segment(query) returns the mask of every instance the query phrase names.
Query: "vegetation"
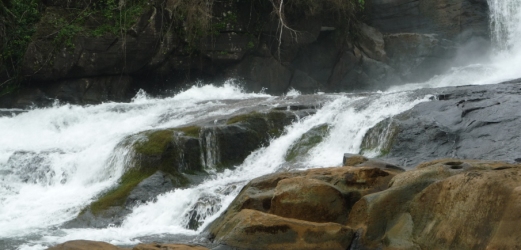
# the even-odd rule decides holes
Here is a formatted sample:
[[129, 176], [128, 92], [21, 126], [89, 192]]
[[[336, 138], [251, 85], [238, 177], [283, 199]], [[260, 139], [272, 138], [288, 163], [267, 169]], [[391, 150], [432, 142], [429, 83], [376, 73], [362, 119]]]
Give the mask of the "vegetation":
[[182, 26], [178, 28], [177, 33], [183, 35], [186, 42], [194, 48], [201, 38], [209, 34], [211, 30], [212, 8], [214, 0], [192, 0], [188, 1], [184, 0], [172, 0], [170, 8], [172, 12], [173, 20], [171, 25], [166, 28], [171, 29], [174, 21], [182, 22]]
[[22, 78], [20, 65], [21, 65], [27, 47], [35, 30], [35, 24], [40, 20], [40, 1], [36, 0], [0, 0], [0, 37], [1, 41], [0, 48], [0, 96], [4, 95], [12, 91], [18, 87]]
[[[55, 15], [47, 15], [43, 24], [39, 24], [44, 8], [40, 1], [34, 0], [0, 0], [0, 35], [2, 42], [0, 49], [0, 96], [11, 92], [16, 89], [25, 78], [21, 71], [21, 65], [29, 43], [36, 39], [52, 39], [56, 48], [65, 46], [73, 49], [75, 37], [79, 35], [88, 36], [100, 36], [105, 34], [122, 35], [135, 23], [146, 8], [147, 0], [128, 0], [124, 1], [106, 0], [92, 1], [87, 4], [82, 1], [70, 1], [70, 6], [60, 7], [60, 12]], [[38, 25], [52, 26], [52, 30], [44, 29], [47, 33], [34, 36]], [[48, 60], [50, 64], [53, 60]]]
[[112, 206], [120, 206], [124, 204], [127, 198], [130, 193], [140, 182], [149, 177], [152, 173], [147, 173], [150, 171], [140, 171], [137, 169], [133, 169], [124, 174], [121, 179], [118, 186], [112, 189], [103, 195], [97, 200], [91, 204], [90, 209], [93, 214], [98, 214]]
[[[64, 6], [53, 7], [56, 15], [50, 15], [41, 1], [33, 0], [0, 0], [0, 37], [1, 41], [0, 50], [0, 95], [12, 92], [27, 76], [22, 76], [21, 65], [29, 44], [38, 39], [52, 40], [56, 49], [64, 48], [75, 48], [75, 39], [79, 36], [101, 37], [108, 34], [124, 37], [129, 30], [150, 7], [152, 3], [147, 0], [122, 0], [72, 1], [63, 1]], [[161, 32], [165, 38], [174, 33], [186, 43], [181, 47], [187, 55], [197, 54], [203, 50], [202, 42], [211, 37], [217, 35], [242, 22], [248, 21], [248, 28], [240, 31], [241, 35], [248, 36], [249, 40], [245, 49], [254, 49], [257, 45], [261, 35], [265, 30], [262, 26], [268, 23], [266, 16], [272, 14], [270, 18], [275, 17], [279, 23], [279, 28], [274, 38], [280, 45], [283, 32], [290, 32], [296, 41], [300, 32], [292, 27], [292, 20], [301, 16], [315, 16], [327, 13], [336, 13], [337, 18], [345, 20], [348, 25], [357, 19], [356, 15], [363, 9], [364, 0], [273, 0], [266, 1], [256, 0], [226, 0], [221, 2], [233, 1], [244, 6], [249, 5], [250, 13], [246, 14], [236, 9], [217, 15], [213, 13], [215, 0], [162, 0], [153, 3], [159, 13], [169, 15], [170, 22], [164, 22], [161, 27]], [[45, 60], [45, 64], [53, 62], [52, 58]], [[226, 55], [228, 51], [221, 51], [220, 55]], [[35, 34], [36, 28], [43, 34]]]
[[134, 150], [139, 153], [144, 155], [151, 156], [158, 156], [164, 153], [165, 149], [166, 149], [173, 138], [173, 132], [170, 130], [158, 130], [160, 131], [155, 131], [148, 134], [146, 139], [141, 141], [137, 141], [134, 145]]

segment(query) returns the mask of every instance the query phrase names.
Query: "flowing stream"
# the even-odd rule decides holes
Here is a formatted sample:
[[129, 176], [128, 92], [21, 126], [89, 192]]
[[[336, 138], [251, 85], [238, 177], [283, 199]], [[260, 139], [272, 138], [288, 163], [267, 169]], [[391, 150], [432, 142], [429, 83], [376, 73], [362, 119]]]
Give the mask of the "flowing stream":
[[[26, 111], [14, 110], [0, 110], [0, 237], [0, 249], [44, 249], [51, 245], [74, 239], [99, 240], [121, 245], [129, 245], [152, 239], [168, 238], [177, 239], [192, 239], [224, 210], [248, 181], [259, 176], [291, 168], [285, 161], [285, 156], [292, 144], [313, 127], [324, 124], [330, 125], [329, 133], [324, 140], [300, 159], [299, 168], [311, 168], [341, 165], [342, 155], [347, 152], [358, 153], [365, 132], [380, 121], [409, 109], [421, 102], [429, 101], [430, 95], [419, 95], [414, 89], [474, 84], [489, 84], [521, 77], [521, 0], [489, 0], [491, 12], [491, 26], [495, 50], [488, 63], [474, 64], [453, 69], [448, 74], [437, 76], [425, 83], [415, 83], [394, 87], [387, 91], [361, 94], [317, 94], [311, 99], [318, 99], [324, 104], [315, 114], [299, 120], [286, 128], [282, 136], [272, 139], [268, 145], [251, 153], [244, 162], [234, 169], [214, 174], [199, 185], [170, 192], [159, 196], [157, 201], [136, 206], [120, 226], [103, 228], [63, 229], [59, 225], [72, 219], [101, 193], [115, 184], [123, 173], [128, 149], [116, 147], [125, 137], [145, 130], [176, 127], [233, 113], [242, 109], [260, 106], [274, 107], [282, 103], [286, 104], [305, 97], [294, 91], [280, 97], [257, 93], [246, 93], [231, 81], [218, 86], [211, 85], [196, 86], [168, 98], [152, 98], [141, 92], [129, 103], [110, 103], [88, 106], [79, 106], [57, 103], [53, 107]], [[202, 225], [198, 231], [187, 229], [190, 210], [203, 199], [212, 200], [207, 206], [198, 207]]]

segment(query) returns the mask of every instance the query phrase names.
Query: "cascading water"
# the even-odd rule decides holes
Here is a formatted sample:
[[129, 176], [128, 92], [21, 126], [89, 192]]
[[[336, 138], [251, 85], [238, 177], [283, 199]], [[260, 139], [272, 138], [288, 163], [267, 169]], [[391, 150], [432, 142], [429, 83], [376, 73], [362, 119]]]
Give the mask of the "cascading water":
[[[173, 235], [195, 236], [227, 207], [247, 181], [259, 176], [294, 167], [309, 168], [335, 166], [341, 163], [342, 154], [348, 152], [358, 152], [365, 132], [381, 120], [409, 109], [421, 102], [428, 101], [429, 97], [409, 90], [418, 88], [492, 83], [521, 77], [521, 8], [520, 0], [489, 0], [491, 12], [491, 29], [496, 50], [489, 64], [476, 64], [454, 69], [449, 74], [436, 77], [425, 83], [400, 86], [383, 93], [368, 93], [364, 95], [320, 95], [326, 103], [318, 112], [287, 127], [283, 135], [272, 140], [269, 145], [255, 151], [240, 165], [234, 169], [215, 174], [199, 185], [184, 189], [178, 189], [159, 196], [156, 201], [136, 206], [120, 226], [97, 229], [88, 228], [76, 229], [62, 229], [59, 225], [73, 218], [98, 195], [116, 183], [124, 170], [129, 150], [117, 144], [128, 136], [149, 129], [178, 127], [203, 119], [210, 120], [218, 116], [230, 114], [245, 107], [270, 106], [299, 97], [295, 90], [285, 97], [273, 97], [268, 95], [242, 92], [239, 88], [227, 83], [223, 87], [205, 86], [194, 87], [170, 98], [160, 99], [149, 98], [143, 93], [139, 93], [130, 104], [110, 103], [92, 106], [56, 105], [50, 108], [36, 109], [18, 114], [18, 110], [11, 110], [17, 114], [0, 116], [0, 228], [0, 249], [43, 249], [50, 245], [73, 239], [101, 240], [116, 244], [134, 244], [150, 236]], [[324, 124], [329, 124], [328, 136], [289, 167], [285, 160], [285, 156], [293, 143], [309, 130]], [[200, 159], [212, 165], [215, 161], [212, 136], [209, 132], [206, 140], [208, 152], [204, 152]], [[199, 231], [189, 230], [188, 226], [194, 219], [200, 224]]]
[[[436, 76], [426, 82], [406, 84], [392, 87], [388, 91], [404, 91], [421, 88], [431, 88], [453, 86], [468, 84], [478, 85], [489, 84], [521, 78], [521, 38], [521, 1], [517, 0], [488, 0], [490, 12], [490, 33], [493, 46], [491, 56], [487, 60], [478, 62], [468, 62], [468, 65], [453, 68], [448, 72], [442, 75]], [[485, 51], [475, 51], [472, 53], [485, 53]]]

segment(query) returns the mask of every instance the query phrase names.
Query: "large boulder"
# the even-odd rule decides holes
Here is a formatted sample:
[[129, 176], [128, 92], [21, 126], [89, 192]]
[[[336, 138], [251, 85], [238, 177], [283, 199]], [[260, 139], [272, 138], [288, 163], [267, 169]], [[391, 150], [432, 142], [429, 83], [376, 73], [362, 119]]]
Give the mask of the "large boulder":
[[390, 180], [401, 171], [396, 169], [386, 169], [375, 167], [356, 167], [347, 166], [339, 168], [328, 168], [272, 174], [254, 179], [246, 185], [224, 213], [218, 218], [206, 229], [212, 237], [224, 234], [223, 230], [227, 231], [234, 227], [234, 217], [243, 210], [248, 209], [280, 216], [286, 218], [291, 218], [311, 222], [324, 223], [328, 222], [344, 224], [351, 208], [362, 196], [386, 189]]
[[468, 159], [500, 160], [512, 162], [521, 157], [519, 153], [521, 149], [521, 137], [514, 135], [521, 124], [521, 114], [517, 107], [521, 99], [518, 79], [510, 83], [495, 85], [469, 86], [438, 89], [434, 92], [430, 90], [422, 90], [427, 93], [435, 93], [432, 101], [420, 103], [410, 110], [381, 122], [368, 131], [362, 143], [362, 152], [377, 150], [382, 158], [392, 162], [398, 162], [406, 166], [413, 166], [422, 162], [441, 157], [454, 157]]
[[362, 248], [421, 249], [467, 249], [486, 248], [501, 249], [516, 248], [519, 244], [520, 233], [511, 227], [521, 218], [517, 209], [519, 202], [518, 190], [521, 166], [500, 162], [493, 162], [470, 160], [445, 159], [421, 164], [415, 169], [396, 176], [391, 181], [389, 189], [365, 196], [354, 205], [347, 224], [358, 232], [353, 245]]
[[341, 191], [336, 188], [332, 185], [322, 181], [314, 179], [309, 179], [301, 177], [296, 177], [279, 181], [278, 185], [275, 189], [271, 202], [270, 213], [276, 215], [288, 218], [292, 218], [314, 222], [335, 222], [343, 225], [347, 219], [346, 209], [348, 209], [348, 203]]
[[[108, 243], [96, 241], [80, 240], [73, 240], [48, 248], [50, 250], [118, 250], [131, 249], [129, 248], [121, 248]], [[208, 248], [200, 246], [193, 245], [175, 244], [163, 244], [153, 243], [151, 244], [139, 244], [132, 248], [132, 250], [161, 250], [165, 249], [172, 250], [207, 250]]]
[[244, 209], [233, 217], [228, 224], [219, 231], [215, 236], [215, 240], [224, 244], [242, 249], [345, 249], [350, 245], [353, 235], [352, 229], [342, 225], [334, 223], [314, 223], [306, 221], [285, 218], [249, 209]]
[[64, 243], [48, 248], [50, 250], [121, 250], [121, 248], [120, 248], [108, 243], [96, 241], [80, 240], [74, 240], [72, 241], [68, 241]]

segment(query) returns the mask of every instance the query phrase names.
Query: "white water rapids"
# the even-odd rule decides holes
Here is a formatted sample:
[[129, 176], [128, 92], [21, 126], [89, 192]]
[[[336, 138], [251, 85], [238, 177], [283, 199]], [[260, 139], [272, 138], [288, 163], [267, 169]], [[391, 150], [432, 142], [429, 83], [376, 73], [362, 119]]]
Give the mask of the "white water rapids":
[[[172, 97], [161, 99], [147, 97], [144, 93], [139, 93], [131, 103], [110, 103], [88, 106], [60, 105], [48, 108], [30, 110], [16, 115], [0, 116], [0, 248], [11, 249], [44, 249], [50, 245], [74, 239], [100, 240], [116, 244], [136, 244], [144, 237], [152, 235], [196, 235], [201, 232], [186, 229], [188, 210], [202, 197], [213, 197], [220, 201], [214, 214], [209, 213], [200, 230], [218, 216], [234, 198], [242, 186], [255, 177], [271, 173], [286, 167], [284, 157], [291, 145], [303, 134], [315, 126], [327, 123], [331, 128], [328, 136], [318, 145], [309, 152], [304, 161], [309, 168], [339, 166], [344, 152], [358, 153], [364, 133], [381, 120], [407, 110], [419, 103], [430, 100], [428, 96], [418, 98], [411, 96], [409, 90], [420, 88], [493, 83], [521, 77], [521, 0], [489, 0], [494, 40], [496, 50], [486, 64], [474, 64], [454, 69], [446, 75], [437, 76], [426, 83], [409, 84], [393, 88], [385, 92], [376, 92], [361, 96], [333, 94], [322, 94], [327, 103], [315, 114], [288, 126], [281, 137], [273, 139], [270, 144], [253, 152], [244, 162], [235, 169], [216, 174], [198, 186], [184, 189], [178, 189], [160, 196], [157, 201], [136, 206], [121, 226], [98, 229], [63, 229], [58, 227], [63, 223], [76, 217], [78, 213], [101, 193], [116, 183], [123, 172], [126, 151], [121, 149], [115, 150], [117, 144], [125, 137], [149, 129], [178, 127], [199, 120], [233, 113], [239, 108], [231, 108], [225, 100], [233, 100], [243, 106], [272, 105], [280, 100], [290, 101], [299, 96], [294, 91], [284, 97], [275, 97], [264, 94], [246, 93], [232, 83], [226, 83], [219, 87], [211, 85], [193, 87]], [[232, 185], [236, 187], [230, 192], [226, 192]]]

